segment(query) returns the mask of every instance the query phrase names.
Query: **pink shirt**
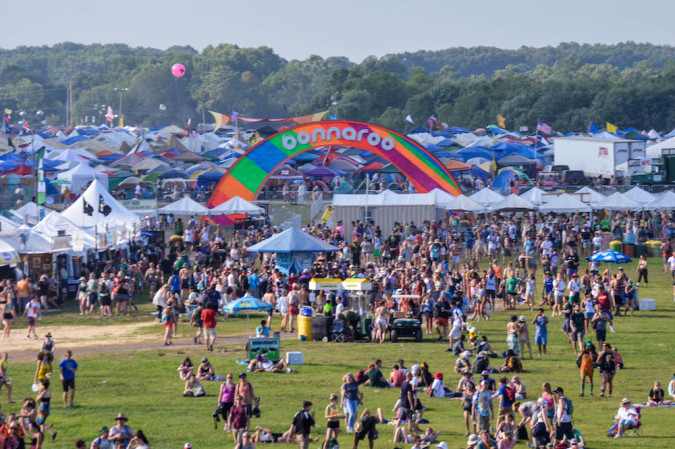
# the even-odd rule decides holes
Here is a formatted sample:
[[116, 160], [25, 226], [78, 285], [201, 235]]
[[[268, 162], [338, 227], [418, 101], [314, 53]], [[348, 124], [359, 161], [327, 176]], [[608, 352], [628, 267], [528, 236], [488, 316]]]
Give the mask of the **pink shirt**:
[[228, 386], [225, 383], [222, 389], [222, 393], [220, 398], [220, 402], [227, 403], [233, 403], [234, 401], [235, 385], [233, 384]]

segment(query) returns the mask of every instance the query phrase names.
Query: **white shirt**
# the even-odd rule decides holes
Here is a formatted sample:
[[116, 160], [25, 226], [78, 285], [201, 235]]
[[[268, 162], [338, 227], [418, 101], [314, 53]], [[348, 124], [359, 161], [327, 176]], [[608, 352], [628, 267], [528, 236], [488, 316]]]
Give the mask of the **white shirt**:
[[344, 312], [344, 304], [340, 303], [336, 305], [336, 317]]
[[38, 314], [39, 309], [40, 310], [41, 306], [39, 302], [38, 301], [32, 300], [26, 306], [27, 311], [26, 314], [28, 318], [37, 318]]
[[670, 269], [671, 271], [675, 271], [675, 256], [670, 256], [667, 262], [669, 263]]
[[639, 417], [638, 416], [636, 409], [633, 407], [626, 408], [624, 407], [620, 407], [617, 413], [616, 418], [616, 419], [621, 420], [635, 420]]
[[577, 280], [571, 280], [568, 285], [568, 290], [569, 288], [570, 292], [576, 293], [580, 292], [581, 288], [581, 282]]
[[546, 240], [541, 243], [542, 254], [545, 255], [550, 255], [552, 252], [552, 242]]

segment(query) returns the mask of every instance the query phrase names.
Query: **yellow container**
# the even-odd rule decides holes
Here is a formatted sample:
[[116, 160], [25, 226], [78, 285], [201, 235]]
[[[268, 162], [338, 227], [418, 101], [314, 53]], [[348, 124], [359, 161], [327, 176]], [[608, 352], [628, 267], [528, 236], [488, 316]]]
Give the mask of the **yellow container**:
[[298, 315], [297, 320], [297, 324], [298, 334], [299, 340], [304, 341], [312, 341], [312, 316], [306, 316]]
[[609, 249], [614, 251], [621, 252], [622, 252], [622, 242], [621, 242], [617, 240], [613, 240], [615, 241], [611, 241], [609, 245]]

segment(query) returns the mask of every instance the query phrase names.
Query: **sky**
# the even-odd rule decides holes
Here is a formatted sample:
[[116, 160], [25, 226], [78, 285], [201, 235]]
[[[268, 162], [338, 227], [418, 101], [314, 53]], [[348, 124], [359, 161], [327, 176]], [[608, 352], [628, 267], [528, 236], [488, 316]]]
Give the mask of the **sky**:
[[0, 48], [10, 49], [18, 46], [49, 45], [66, 41], [82, 43], [116, 43], [165, 49], [173, 45], [190, 45], [199, 51], [210, 44], [229, 43], [245, 47], [269, 46], [285, 59], [303, 59], [314, 53], [323, 57], [345, 56], [357, 63], [370, 55], [380, 56], [407, 51], [435, 50], [453, 47], [490, 46], [511, 49], [527, 46], [538, 47], [568, 42], [609, 44], [628, 41], [675, 45], [675, 27], [671, 25], [675, 12], [675, 0], [462, 0], [277, 0], [221, 1], [191, 0], [117, 0], [110, 2], [74, 0], [31, 0], [28, 7], [19, 1], [2, 7], [4, 15], [17, 20], [5, 20], [0, 28]]

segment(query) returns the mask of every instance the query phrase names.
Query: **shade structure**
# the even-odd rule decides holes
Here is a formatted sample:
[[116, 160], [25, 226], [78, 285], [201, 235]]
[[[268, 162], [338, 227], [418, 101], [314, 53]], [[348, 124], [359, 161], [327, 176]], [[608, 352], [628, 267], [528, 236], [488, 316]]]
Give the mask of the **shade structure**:
[[592, 208], [596, 210], [623, 211], [629, 210], [632, 211], [642, 210], [642, 205], [627, 197], [618, 192], [616, 192], [611, 195], [599, 201], [592, 204]]
[[16, 250], [8, 243], [0, 239], [0, 266], [5, 266], [7, 265], [14, 266], [21, 261]]
[[593, 262], [606, 263], [623, 264], [632, 262], [631, 258], [620, 252], [612, 250], [605, 250], [594, 254], [586, 260]]
[[83, 187], [93, 180], [97, 180], [101, 181], [107, 190], [108, 175], [105, 173], [99, 172], [89, 166], [88, 162], [82, 162], [70, 170], [57, 174], [57, 179], [65, 180], [71, 183], [70, 191], [76, 193], [80, 193]]
[[211, 215], [227, 215], [238, 214], [259, 215], [264, 213], [264, 209], [250, 202], [245, 200], [238, 196], [236, 196], [210, 210]]
[[211, 215], [211, 210], [197, 202], [186, 196], [168, 205], [157, 210], [158, 214], [190, 215]]
[[637, 186], [635, 187], [628, 191], [623, 193], [624, 197], [628, 198], [642, 205], [647, 204], [653, 201], [657, 197]]
[[544, 191], [537, 187], [533, 187], [519, 196], [529, 202], [537, 206], [541, 205], [543, 201], [543, 197]]
[[666, 191], [661, 195], [651, 202], [644, 205], [644, 210], [675, 210], [675, 194], [671, 191]]
[[132, 212], [127, 209], [111, 195], [99, 180], [95, 180], [80, 197], [69, 207], [60, 214], [80, 228], [91, 228], [95, 226], [106, 226], [112, 223], [114, 225], [131, 227], [141, 219]]
[[268, 311], [274, 308], [272, 305], [258, 298], [251, 296], [245, 296], [229, 303], [222, 309], [228, 313], [235, 313], [257, 311]]
[[446, 203], [442, 204], [445, 209], [453, 211], [462, 211], [469, 212], [478, 213], [486, 211], [486, 207], [482, 205], [468, 197], [464, 195], [459, 195], [452, 200]]
[[542, 205], [538, 208], [540, 212], [572, 213], [577, 212], [582, 212], [587, 213], [593, 211], [591, 206], [568, 194], [564, 194], [559, 196], [547, 203]]
[[338, 175], [336, 172], [328, 168], [321, 166], [315, 167], [305, 172], [305, 176], [316, 177], [327, 177], [332, 178]]
[[475, 193], [468, 198], [484, 206], [490, 206], [504, 199], [504, 196], [486, 187]]
[[600, 201], [606, 197], [602, 193], [598, 192], [587, 186], [585, 186], [575, 192], [575, 193], [580, 194], [584, 194], [582, 199], [590, 202], [591, 204]]
[[514, 194], [511, 194], [499, 202], [492, 205], [488, 208], [491, 211], [509, 211], [514, 212], [535, 210], [536, 206]]
[[246, 249], [250, 252], [291, 253], [300, 252], [334, 252], [340, 249], [328, 243], [310, 235], [296, 228], [292, 227], [256, 244]]

